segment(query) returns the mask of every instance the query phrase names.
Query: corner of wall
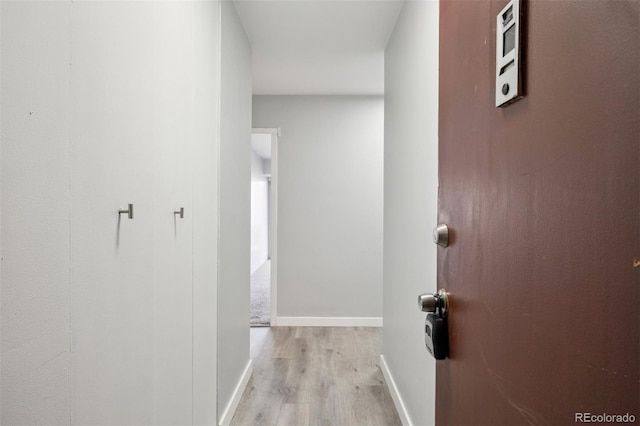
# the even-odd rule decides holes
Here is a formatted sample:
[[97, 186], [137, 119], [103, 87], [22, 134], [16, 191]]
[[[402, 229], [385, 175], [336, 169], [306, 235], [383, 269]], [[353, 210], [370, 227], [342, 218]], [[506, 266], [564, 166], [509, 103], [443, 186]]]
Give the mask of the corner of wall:
[[389, 391], [391, 395], [396, 409], [403, 425], [405, 426], [409, 426], [413, 424], [408, 413], [403, 400], [401, 396], [400, 392], [396, 384], [392, 374], [386, 362], [384, 355], [380, 355], [380, 367], [386, 382]]
[[247, 364], [236, 386], [226, 407], [220, 416], [219, 425], [224, 426], [230, 425], [234, 415], [241, 400], [243, 394], [251, 378], [253, 371], [253, 364], [251, 358], [247, 363]]
[[[219, 235], [218, 304], [218, 365], [217, 369], [218, 385], [217, 397], [220, 422], [235, 398], [234, 393], [242, 379], [249, 357], [250, 216], [251, 148], [252, 80], [251, 75], [251, 47], [233, 2], [222, 0], [220, 8], [221, 30], [220, 98], [220, 134], [219, 215], [218, 231]], [[225, 406], [225, 412], [219, 411]]]
[[192, 412], [193, 424], [216, 424], [218, 416], [217, 391], [218, 333], [218, 296], [219, 184], [220, 156], [221, 30], [220, 0], [194, 1], [194, 36], [196, 56], [200, 58], [195, 73], [194, 85], [199, 88], [195, 92], [195, 130], [193, 196], [193, 342], [193, 405]]

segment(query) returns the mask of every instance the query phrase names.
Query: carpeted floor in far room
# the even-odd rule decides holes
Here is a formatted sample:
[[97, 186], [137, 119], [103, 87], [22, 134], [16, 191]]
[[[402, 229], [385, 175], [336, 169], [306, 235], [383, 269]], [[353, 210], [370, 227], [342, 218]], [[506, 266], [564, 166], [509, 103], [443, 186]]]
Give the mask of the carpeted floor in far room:
[[251, 317], [250, 322], [250, 326], [269, 326], [271, 313], [270, 308], [271, 303], [270, 296], [271, 261], [267, 260], [264, 264], [257, 269], [251, 276], [251, 304], [250, 311]]

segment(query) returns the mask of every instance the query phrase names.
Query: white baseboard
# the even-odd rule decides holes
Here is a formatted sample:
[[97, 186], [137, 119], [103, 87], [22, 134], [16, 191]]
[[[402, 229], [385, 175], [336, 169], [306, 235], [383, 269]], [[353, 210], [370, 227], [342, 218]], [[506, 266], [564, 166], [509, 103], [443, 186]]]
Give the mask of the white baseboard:
[[388, 388], [401, 421], [404, 426], [411, 426], [412, 423], [408, 414], [405, 406], [396, 386], [395, 382], [391, 373], [386, 363], [384, 355], [380, 355], [380, 367], [386, 382]]
[[302, 326], [325, 327], [382, 327], [383, 323], [383, 319], [380, 317], [282, 317], [280, 315], [272, 326]]
[[232, 395], [232, 397], [224, 411], [223, 415], [220, 418], [219, 425], [224, 426], [230, 425], [231, 421], [240, 402], [241, 398], [248, 383], [251, 377], [253, 370], [252, 360], [249, 360], [245, 369]]

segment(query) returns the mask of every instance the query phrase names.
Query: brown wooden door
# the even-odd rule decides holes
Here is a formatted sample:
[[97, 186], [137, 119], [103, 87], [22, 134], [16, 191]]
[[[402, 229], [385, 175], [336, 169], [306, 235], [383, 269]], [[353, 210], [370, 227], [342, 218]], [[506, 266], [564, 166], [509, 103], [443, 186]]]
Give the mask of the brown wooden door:
[[450, 291], [450, 359], [437, 362], [436, 423], [442, 425], [575, 424], [575, 413], [632, 414], [640, 423], [639, 396], [640, 184], [639, 83], [639, 1], [525, 1], [525, 98], [506, 108], [494, 108], [495, 17], [507, 1], [443, 0], [440, 5], [439, 222], [451, 226], [450, 247], [438, 249], [438, 287]]

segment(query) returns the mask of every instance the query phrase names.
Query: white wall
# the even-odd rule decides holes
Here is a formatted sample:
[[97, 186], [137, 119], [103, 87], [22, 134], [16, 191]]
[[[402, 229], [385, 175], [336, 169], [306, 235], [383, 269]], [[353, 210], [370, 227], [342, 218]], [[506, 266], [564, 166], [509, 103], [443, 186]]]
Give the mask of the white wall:
[[218, 344], [220, 349], [218, 360], [218, 390], [219, 422], [226, 421], [234, 396], [235, 389], [249, 363], [250, 237], [251, 131], [251, 47], [232, 1], [223, 1], [221, 12], [221, 114], [220, 187], [219, 246], [218, 323]]
[[71, 319], [70, 300], [70, 144], [69, 51], [71, 4], [59, 2], [36, 3], [2, 1], [2, 47], [2, 175], [0, 181], [2, 188], [2, 217], [1, 350], [0, 389], [2, 424], [17, 424], [68, 423], [70, 418], [71, 369], [69, 352]]
[[[2, 424], [81, 424], [216, 423], [216, 327], [218, 155], [219, 51], [218, 2], [40, 2], [2, 1], [2, 11], [2, 309]], [[136, 205], [133, 221], [116, 213], [128, 203]], [[173, 211], [185, 206], [185, 219], [176, 219]]]
[[218, 246], [219, 183], [220, 113], [220, 2], [216, 0], [194, 1], [194, 55], [197, 59], [193, 79], [194, 95], [193, 186], [193, 211], [192, 215], [193, 229], [193, 424], [217, 424], [217, 333], [218, 322], [217, 315], [217, 284], [219, 251]]
[[405, 422], [418, 425], [435, 424], [435, 362], [424, 347], [424, 314], [417, 309], [417, 297], [420, 293], [436, 291], [436, 247], [431, 241], [431, 232], [437, 221], [438, 179], [438, 66], [439, 10], [437, 1], [406, 1], [385, 52], [385, 111], [384, 256], [384, 300], [383, 359], [396, 384], [396, 396], [400, 396], [406, 410]]
[[264, 167], [265, 161], [252, 150], [251, 155], [251, 266], [250, 270], [252, 274], [268, 259], [268, 239], [269, 231], [268, 222], [269, 218], [268, 211], [269, 202], [268, 187], [268, 180], [265, 176], [265, 171]]
[[[1, 55], [2, 47], [2, 8], [0, 3], [0, 177], [3, 177], [2, 170], [2, 98], [2, 53]], [[2, 316], [3, 307], [2, 300], [2, 270], [4, 261], [4, 257], [2, 249], [2, 199], [2, 185], [0, 182], [0, 333], [2, 329], [1, 325], [4, 319]], [[2, 419], [2, 410], [3, 402], [0, 396], [0, 423]], [[2, 369], [2, 362], [0, 358], [0, 384], [3, 377], [1, 373]], [[0, 334], [0, 348], [3, 346], [2, 336]], [[0, 394], [2, 390], [0, 385]], [[0, 357], [2, 356], [0, 349]]]
[[281, 127], [282, 136], [278, 139], [278, 231], [277, 324], [290, 323], [290, 318], [323, 317], [379, 318], [382, 314], [383, 103], [382, 97], [354, 96], [254, 96], [253, 126], [265, 128]]

